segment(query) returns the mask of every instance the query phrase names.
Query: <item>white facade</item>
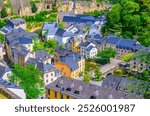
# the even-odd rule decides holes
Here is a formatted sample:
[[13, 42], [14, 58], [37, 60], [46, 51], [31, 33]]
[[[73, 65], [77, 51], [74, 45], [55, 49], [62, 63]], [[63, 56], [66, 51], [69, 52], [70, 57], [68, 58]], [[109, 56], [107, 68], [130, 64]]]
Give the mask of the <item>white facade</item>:
[[18, 96], [23, 99], [26, 99], [26, 95], [23, 89], [19, 88], [21, 89], [17, 88], [6, 88], [8, 89], [14, 93]]
[[[87, 46], [81, 46], [80, 49], [80, 55], [87, 58], [94, 58], [97, 54], [97, 50], [96, 46], [92, 43], [91, 43]], [[90, 46], [91, 48], [92, 49], [89, 48]]]

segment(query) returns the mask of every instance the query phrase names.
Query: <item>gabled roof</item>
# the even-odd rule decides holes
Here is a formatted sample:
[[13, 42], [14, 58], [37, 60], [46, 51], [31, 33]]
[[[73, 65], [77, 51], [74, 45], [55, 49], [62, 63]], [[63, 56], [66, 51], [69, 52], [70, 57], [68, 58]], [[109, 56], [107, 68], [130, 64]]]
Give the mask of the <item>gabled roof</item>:
[[143, 97], [135, 96], [132, 94], [124, 92], [106, 88], [95, 85], [94, 84], [86, 83], [83, 81], [82, 81], [75, 79], [63, 77], [59, 77], [61, 78], [57, 78], [57, 80], [56, 80], [52, 83], [49, 84], [45, 87], [48, 89], [52, 89], [56, 91], [60, 91], [68, 95], [72, 96], [77, 99], [136, 99], [141, 98]]
[[121, 78], [116, 76], [108, 75], [110, 76], [106, 77], [106, 79], [104, 79], [102, 83], [102, 87], [110, 88], [113, 89], [117, 89], [118, 86], [121, 80]]
[[2, 79], [1, 77], [0, 80], [0, 85], [4, 85], [6, 88], [10, 88], [21, 89], [20, 87], [15, 84], [14, 84]]
[[20, 44], [32, 44], [33, 42], [34, 41], [30, 38], [20, 37], [16, 39]]
[[107, 39], [107, 41], [105, 42], [116, 45], [118, 48], [122, 48], [131, 49], [135, 49], [133, 48], [137, 45], [137, 41], [135, 40], [127, 39], [121, 38], [114, 36], [108, 36]]
[[26, 62], [27, 65], [31, 64], [35, 66], [38, 62], [38, 59], [34, 58], [32, 58], [30, 57]]
[[48, 29], [58, 27], [58, 24], [55, 22], [45, 22], [42, 29], [43, 31], [47, 31]]
[[26, 22], [24, 19], [20, 18], [15, 18], [17, 19], [8, 20], [7, 25], [14, 26], [12, 25], [18, 26], [22, 24], [25, 24]]
[[44, 62], [45, 61], [51, 58], [51, 57], [48, 53], [43, 50], [37, 50], [39, 51], [35, 51], [34, 54], [35, 54], [35, 58], [39, 60]]

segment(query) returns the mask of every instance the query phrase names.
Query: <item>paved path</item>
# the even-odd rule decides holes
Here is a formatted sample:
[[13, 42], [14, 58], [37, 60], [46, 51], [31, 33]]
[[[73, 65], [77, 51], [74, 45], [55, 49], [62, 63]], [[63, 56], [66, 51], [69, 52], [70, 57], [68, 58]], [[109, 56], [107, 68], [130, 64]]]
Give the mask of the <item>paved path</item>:
[[111, 70], [116, 68], [117, 66], [118, 68], [118, 63], [122, 62], [121, 61], [116, 59], [111, 59], [109, 64], [108, 64], [101, 66], [100, 70], [102, 73], [103, 74], [107, 73], [108, 72]]

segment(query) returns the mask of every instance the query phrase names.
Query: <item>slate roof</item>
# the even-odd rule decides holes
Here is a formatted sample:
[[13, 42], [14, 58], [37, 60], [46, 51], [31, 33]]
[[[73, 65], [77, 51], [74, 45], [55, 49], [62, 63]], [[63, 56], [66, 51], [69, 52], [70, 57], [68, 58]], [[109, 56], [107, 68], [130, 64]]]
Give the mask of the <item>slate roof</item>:
[[104, 87], [113, 89], [117, 89], [118, 86], [121, 80], [121, 78], [116, 76], [109, 75], [106, 79], [104, 79], [101, 86]]
[[[15, 29], [9, 33], [5, 35], [6, 40], [8, 44], [9, 44], [16, 39], [21, 38], [25, 38], [23, 39], [27, 38], [32, 39], [35, 37], [38, 38], [40, 37], [36, 34], [32, 32], [25, 32], [23, 29], [19, 28], [17, 29]], [[22, 42], [24, 42], [23, 40]], [[31, 41], [31, 40], [30, 39], [30, 41]]]
[[92, 84], [86, 83], [82, 81], [70, 78], [62, 77], [58, 78], [54, 81], [54, 82], [47, 85], [46, 88], [48, 89], [52, 89], [56, 91], [58, 91], [65, 94], [72, 96], [77, 99], [134, 99], [143, 98], [141, 97], [135, 96], [129, 93], [124, 92], [102, 87]]
[[82, 47], [80, 46], [85, 47], [86, 47], [92, 42], [90, 42], [86, 41], [88, 42], [83, 42], [78, 45], [78, 47]]
[[10, 68], [6, 66], [0, 65], [0, 78], [2, 78], [5, 73], [11, 71], [11, 69]]
[[45, 22], [43, 26], [42, 31], [46, 31], [50, 28], [54, 28], [59, 26], [58, 25], [56, 22]]
[[55, 71], [53, 72], [55, 72], [55, 76], [58, 76], [58, 73], [60, 76], [60, 71], [53, 65], [48, 63], [46, 64], [42, 63], [44, 62], [38, 62], [37, 67], [36, 65], [37, 70], [38, 68], [40, 72], [41, 71], [43, 73], [47, 73]]
[[34, 58], [32, 58], [30, 57], [26, 62], [27, 65], [31, 64], [35, 66], [38, 62], [38, 59]]
[[25, 58], [30, 52], [31, 51], [27, 50], [27, 48], [20, 44], [18, 41], [14, 40], [10, 45], [12, 52], [13, 52], [19, 55], [23, 58]]
[[59, 54], [60, 56], [60, 62], [64, 62], [65, 63], [70, 67], [71, 71], [73, 71], [77, 69], [78, 67], [79, 69], [78, 62], [79, 61], [83, 58], [78, 54], [77, 53], [70, 51], [72, 50], [67, 50], [62, 48], [58, 48], [58, 50], [57, 48], [55, 52]]
[[32, 44], [33, 42], [34, 41], [30, 38], [18, 37], [20, 38], [15, 39], [21, 44]]
[[7, 25], [12, 26], [13, 28], [14, 25], [17, 26], [27, 23], [26, 22], [24, 19], [20, 18], [15, 18], [17, 19], [8, 20]]
[[20, 87], [19, 87], [15, 84], [13, 84], [7, 81], [2, 79], [1, 77], [0, 80], [0, 85], [4, 85], [6, 88], [10, 88], [21, 89]]
[[43, 50], [37, 50], [39, 51], [35, 51], [34, 54], [35, 54], [35, 58], [39, 60], [44, 62], [45, 61], [51, 58], [51, 57], [48, 53]]
[[107, 39], [106, 43], [108, 43], [113, 44], [117, 46], [117, 48], [122, 48], [125, 49], [123, 48], [130, 50], [135, 50], [135, 47], [137, 47], [137, 41], [135, 40], [121, 38], [114, 36], [109, 36], [105, 39]]
[[67, 57], [62, 57], [60, 61], [61, 62], [63, 62], [68, 65], [71, 70], [72, 71], [73, 71], [79, 68], [79, 66], [75, 58], [74, 60], [73, 57], [69, 56], [65, 56]]

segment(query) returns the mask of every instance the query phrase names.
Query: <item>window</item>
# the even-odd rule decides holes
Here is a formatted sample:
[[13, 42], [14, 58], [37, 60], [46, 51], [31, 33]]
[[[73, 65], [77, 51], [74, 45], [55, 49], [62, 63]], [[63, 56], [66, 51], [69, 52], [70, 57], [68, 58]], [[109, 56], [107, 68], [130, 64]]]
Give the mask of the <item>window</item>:
[[69, 96], [67, 94], [67, 99], [69, 99]]
[[63, 94], [61, 94], [61, 99], [63, 99]]
[[55, 90], [55, 98], [57, 98], [57, 92]]
[[48, 95], [50, 95], [50, 89], [48, 89]]
[[51, 78], [51, 82], [53, 82], [53, 78]]
[[48, 83], [49, 82], [47, 78], [46, 83]]
[[48, 78], [48, 74], [46, 74], [46, 78]]
[[51, 73], [51, 76], [53, 76], [53, 73]]
[[27, 46], [30, 47], [30, 45]]

